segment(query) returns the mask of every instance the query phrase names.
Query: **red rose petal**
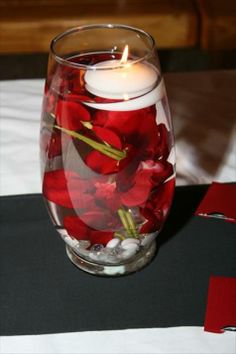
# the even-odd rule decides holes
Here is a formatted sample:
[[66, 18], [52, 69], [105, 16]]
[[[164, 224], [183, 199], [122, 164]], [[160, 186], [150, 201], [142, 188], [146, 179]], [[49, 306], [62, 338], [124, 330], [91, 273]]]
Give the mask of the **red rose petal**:
[[166, 161], [159, 161], [154, 165], [156, 165], [156, 169], [153, 174], [152, 179], [155, 183], [155, 184], [159, 184], [163, 182], [173, 174], [174, 172], [172, 164]]
[[121, 139], [118, 137], [119, 136], [109, 129], [97, 126], [95, 126], [94, 125], [93, 130], [97, 137], [98, 137], [103, 141], [118, 149], [122, 149], [122, 146]]
[[[55, 171], [45, 172], [43, 182], [43, 194], [48, 200], [57, 204], [64, 207], [71, 208], [75, 207], [75, 203], [79, 198], [79, 192], [78, 192], [76, 180], [78, 180], [78, 176], [75, 172], [66, 171], [66, 175], [64, 170], [60, 169]], [[68, 181], [73, 179], [76, 181], [70, 185], [70, 192], [68, 189]], [[77, 198], [71, 201], [71, 195], [75, 194]], [[75, 187], [72, 191], [72, 184]]]
[[93, 244], [102, 244], [106, 245], [113, 237], [113, 232], [99, 231], [93, 229], [88, 226], [77, 216], [66, 216], [64, 219], [64, 226], [67, 231], [69, 235], [79, 240], [89, 240]]
[[117, 216], [114, 212], [110, 212], [109, 209], [101, 208], [98, 207], [79, 215], [81, 219], [88, 227], [98, 230], [107, 231], [109, 231], [117, 228], [118, 222], [119, 221]]
[[151, 175], [150, 171], [146, 170], [139, 170], [136, 174], [134, 179], [134, 183], [132, 187], [124, 193], [121, 193], [120, 196], [121, 202], [125, 205], [130, 207], [133, 206], [137, 206], [143, 204], [147, 200], [152, 187], [152, 183], [150, 179]]
[[161, 157], [166, 159], [168, 157], [170, 149], [169, 150], [170, 142], [170, 135], [166, 127], [163, 123], [162, 123], [158, 125], [158, 137], [159, 137], [158, 141], [158, 145], [156, 149], [156, 159], [157, 157], [159, 158]]
[[79, 240], [84, 240], [89, 238], [89, 234], [90, 230], [89, 229], [83, 222], [79, 217], [75, 216], [66, 216], [63, 221], [64, 225], [65, 228], [70, 236], [74, 237]]
[[157, 185], [163, 182], [174, 173], [173, 167], [172, 164], [171, 164], [167, 161], [163, 159], [161, 160], [155, 161], [151, 160], [147, 160], [143, 162], [140, 164], [143, 169], [150, 171], [151, 174], [152, 172], [152, 176], [151, 177], [154, 184], [155, 185]]
[[104, 246], [113, 238], [114, 234], [113, 232], [109, 232], [101, 231], [92, 230], [90, 233], [90, 240], [92, 245], [95, 244], [103, 244]]
[[[94, 198], [93, 193], [89, 193], [85, 190], [81, 189], [81, 185], [78, 184], [78, 188], [79, 188], [77, 193], [72, 193], [70, 194], [71, 200], [75, 209], [82, 209], [85, 211], [89, 210], [93, 210], [96, 207]], [[79, 196], [78, 198], [78, 194], [79, 192]]]
[[43, 195], [49, 200], [59, 205], [71, 208], [73, 207], [67, 188], [67, 181], [63, 170], [55, 170], [57, 171], [47, 172], [44, 174], [43, 185]]
[[99, 110], [96, 114], [94, 118], [94, 124], [96, 125], [103, 126], [125, 136], [132, 136], [139, 131], [143, 136], [142, 132], [142, 128], [153, 128], [156, 124], [155, 120], [156, 116], [156, 111], [155, 106], [146, 108], [132, 111], [107, 111]]
[[56, 116], [57, 124], [66, 129], [77, 131], [84, 127], [83, 126], [81, 122], [82, 121], [89, 121], [90, 119], [90, 115], [86, 108], [84, 107], [79, 103], [71, 101], [59, 100], [57, 105], [56, 112]]
[[[87, 155], [85, 159], [85, 163], [93, 170], [99, 173], [104, 174], [108, 174], [117, 172], [119, 169], [119, 162], [113, 158], [110, 157], [96, 150], [93, 150]], [[120, 138], [113, 132], [109, 129], [104, 128], [102, 127], [94, 126], [92, 130], [95, 134], [96, 138], [99, 138], [101, 142], [107, 143], [111, 145], [111, 147], [121, 150], [122, 148], [122, 144]]]
[[115, 173], [119, 171], [119, 166], [118, 161], [97, 151], [93, 150], [95, 151], [92, 151], [86, 156], [85, 161], [86, 165], [92, 169], [92, 170], [97, 172], [101, 174], [108, 174]]
[[146, 221], [142, 226], [140, 230], [141, 233], [147, 233], [154, 232], [160, 229], [162, 221], [160, 215], [158, 219], [157, 216], [150, 210], [146, 208], [142, 209], [140, 209], [140, 212], [142, 216], [146, 219]]
[[172, 200], [174, 192], [175, 184], [175, 178], [173, 178], [158, 187], [156, 191], [152, 194], [150, 200], [146, 203], [146, 207], [150, 209], [158, 216], [160, 212], [163, 214], [164, 218], [167, 216]]
[[87, 95], [86, 95], [82, 93], [74, 94], [70, 93], [68, 94], [64, 94], [63, 98], [65, 99], [63, 100], [69, 101], [73, 101], [73, 102], [81, 104], [81, 102], [93, 102], [93, 99]]
[[106, 182], [96, 182], [95, 184], [96, 190], [95, 195], [95, 199], [99, 201], [99, 203], [104, 207], [109, 209], [107, 210], [115, 211], [119, 208], [121, 204], [119, 196], [116, 190], [116, 183], [114, 182], [112, 183], [108, 181]]
[[96, 113], [94, 117], [94, 126], [102, 126], [113, 131], [121, 137], [122, 136], [124, 142], [131, 145], [139, 150], [140, 155], [146, 158], [154, 158], [157, 154], [160, 149], [160, 142], [158, 138], [160, 134], [156, 121], [156, 106], [152, 106], [143, 109], [131, 111], [118, 112], [112, 111], [103, 111], [101, 110]]

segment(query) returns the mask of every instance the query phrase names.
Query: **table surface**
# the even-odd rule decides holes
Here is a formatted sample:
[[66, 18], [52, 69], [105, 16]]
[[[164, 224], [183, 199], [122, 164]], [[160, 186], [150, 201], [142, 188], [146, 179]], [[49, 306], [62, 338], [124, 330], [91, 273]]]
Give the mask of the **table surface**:
[[[49, 219], [41, 195], [2, 197], [0, 207], [2, 226], [2, 233], [0, 239], [0, 254], [2, 275], [0, 281], [2, 307], [0, 309], [1, 326], [0, 330], [2, 335], [31, 334], [96, 330], [112, 330], [116, 329], [185, 326], [204, 326], [209, 275], [234, 276], [236, 272], [235, 256], [236, 242], [236, 225], [219, 219], [209, 219], [193, 215], [200, 201], [206, 192], [208, 186], [177, 187], [171, 212], [163, 230], [157, 238], [158, 251], [154, 260], [142, 270], [134, 274], [117, 278], [103, 278], [84, 273], [72, 265], [65, 255], [65, 246]], [[12, 260], [9, 264], [9, 254]]]

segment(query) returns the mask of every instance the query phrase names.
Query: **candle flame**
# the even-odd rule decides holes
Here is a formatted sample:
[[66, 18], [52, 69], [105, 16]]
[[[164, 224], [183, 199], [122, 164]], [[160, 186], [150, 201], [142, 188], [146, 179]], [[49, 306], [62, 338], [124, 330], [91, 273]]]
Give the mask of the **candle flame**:
[[128, 57], [129, 49], [128, 45], [126, 45], [123, 51], [122, 58], [121, 56], [120, 64], [126, 64], [127, 62]]

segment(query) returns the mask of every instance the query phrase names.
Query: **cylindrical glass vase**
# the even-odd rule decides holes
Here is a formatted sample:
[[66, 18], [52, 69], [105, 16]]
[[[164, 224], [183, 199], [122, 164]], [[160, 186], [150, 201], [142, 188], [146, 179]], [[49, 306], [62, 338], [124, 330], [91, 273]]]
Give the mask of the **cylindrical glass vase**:
[[43, 194], [52, 221], [65, 243], [68, 257], [79, 268], [90, 273], [105, 276], [116, 276], [136, 271], [146, 265], [155, 254], [156, 239], [167, 217], [173, 196], [175, 181], [175, 162], [173, 130], [164, 83], [159, 64], [157, 52], [153, 38], [142, 30], [122, 25], [101, 24], [74, 28], [58, 36], [52, 41], [43, 104], [40, 139]]

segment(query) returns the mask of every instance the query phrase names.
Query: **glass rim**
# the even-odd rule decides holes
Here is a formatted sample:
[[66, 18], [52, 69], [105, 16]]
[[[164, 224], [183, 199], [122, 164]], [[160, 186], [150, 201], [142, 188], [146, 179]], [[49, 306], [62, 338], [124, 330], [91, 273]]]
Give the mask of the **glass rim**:
[[68, 35], [85, 30], [103, 28], [114, 29], [112, 28], [125, 29], [144, 35], [147, 39], [148, 38], [151, 44], [151, 47], [145, 55], [131, 61], [133, 62], [128, 64], [131, 65], [135, 64], [149, 58], [152, 54], [155, 49], [155, 41], [152, 35], [145, 31], [141, 29], [135, 27], [122, 24], [104, 23], [99, 24], [84, 25], [71, 28], [63, 32], [58, 34], [57, 36], [53, 38], [50, 44], [50, 52], [55, 60], [55, 61], [59, 63], [70, 67], [88, 69], [94, 70], [96, 68], [96, 70], [109, 70], [121, 68], [127, 66], [126, 62], [115, 66], [105, 66], [99, 65], [99, 68], [92, 65], [81, 64], [69, 61], [69, 60], [64, 58], [56, 53], [55, 46], [58, 41]]

